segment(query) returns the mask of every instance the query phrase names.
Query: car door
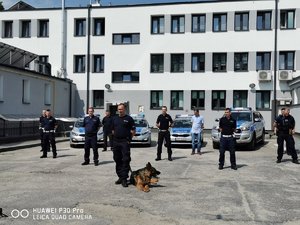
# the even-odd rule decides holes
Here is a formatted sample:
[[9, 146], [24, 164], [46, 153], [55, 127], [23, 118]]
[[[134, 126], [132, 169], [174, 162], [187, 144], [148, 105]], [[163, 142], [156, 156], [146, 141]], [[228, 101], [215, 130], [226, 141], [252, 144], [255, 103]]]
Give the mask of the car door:
[[256, 136], [257, 138], [262, 136], [263, 132], [263, 122], [261, 118], [259, 113], [258, 112], [254, 112], [254, 118], [256, 129]]

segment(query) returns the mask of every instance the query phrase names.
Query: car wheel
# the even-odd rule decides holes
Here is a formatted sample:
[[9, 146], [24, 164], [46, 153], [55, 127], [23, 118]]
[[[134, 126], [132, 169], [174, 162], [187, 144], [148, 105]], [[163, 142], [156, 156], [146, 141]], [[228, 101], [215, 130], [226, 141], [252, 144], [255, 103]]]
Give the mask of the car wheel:
[[254, 150], [256, 145], [256, 133], [253, 133], [253, 137], [251, 143], [250, 141], [249, 148], [250, 150]]
[[213, 149], [219, 149], [219, 143], [215, 142], [213, 142]]
[[265, 131], [264, 129], [261, 137], [261, 142], [260, 142], [263, 146], [265, 142]]

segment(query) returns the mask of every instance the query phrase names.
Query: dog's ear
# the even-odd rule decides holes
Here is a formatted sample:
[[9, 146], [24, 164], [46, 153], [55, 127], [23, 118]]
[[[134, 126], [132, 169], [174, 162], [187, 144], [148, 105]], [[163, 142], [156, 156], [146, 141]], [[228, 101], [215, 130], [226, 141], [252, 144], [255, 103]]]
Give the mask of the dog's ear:
[[152, 166], [149, 161], [146, 165], [146, 168], [152, 168]]

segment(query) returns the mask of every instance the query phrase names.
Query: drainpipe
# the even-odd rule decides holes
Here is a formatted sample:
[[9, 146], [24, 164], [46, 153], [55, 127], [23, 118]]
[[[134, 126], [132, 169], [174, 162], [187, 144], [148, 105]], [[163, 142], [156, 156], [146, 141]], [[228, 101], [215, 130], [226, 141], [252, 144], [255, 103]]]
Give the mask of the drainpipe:
[[61, 36], [61, 61], [60, 76], [64, 78], [66, 78], [66, 44], [66, 28], [65, 13], [65, 0], [62, 0], [62, 9], [61, 14], [62, 18], [61, 23], [61, 27], [62, 31]]
[[273, 98], [274, 103], [273, 106], [273, 118], [274, 120], [277, 116], [277, 92], [276, 94], [277, 90], [277, 50], [278, 34], [277, 36], [278, 28], [278, 0], [275, 0], [275, 27], [274, 44], [274, 77]]
[[86, 105], [86, 113], [88, 113], [88, 108], [90, 105], [90, 33], [91, 15], [91, 4], [89, 4], [88, 7], [88, 21], [87, 25], [88, 29], [87, 38], [87, 91], [86, 96], [87, 94]]

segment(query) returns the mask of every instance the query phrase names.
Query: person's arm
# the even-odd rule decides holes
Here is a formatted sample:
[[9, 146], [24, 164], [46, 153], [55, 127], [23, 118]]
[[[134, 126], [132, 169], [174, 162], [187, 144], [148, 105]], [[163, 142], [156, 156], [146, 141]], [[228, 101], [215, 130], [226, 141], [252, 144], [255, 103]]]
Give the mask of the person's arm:
[[133, 119], [131, 118], [130, 122], [131, 120], [131, 137], [135, 136], [136, 132], [136, 129], [135, 124]]
[[156, 122], [156, 127], [159, 128], [160, 128], [159, 115]]
[[221, 128], [223, 127], [222, 124], [222, 117], [219, 121], [219, 130], [221, 133], [223, 129]]
[[171, 116], [169, 114], [170, 120], [169, 128], [170, 126], [171, 128], [174, 124], [174, 122]]

